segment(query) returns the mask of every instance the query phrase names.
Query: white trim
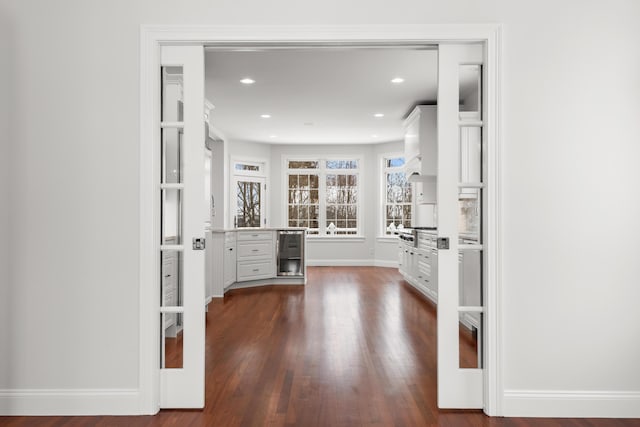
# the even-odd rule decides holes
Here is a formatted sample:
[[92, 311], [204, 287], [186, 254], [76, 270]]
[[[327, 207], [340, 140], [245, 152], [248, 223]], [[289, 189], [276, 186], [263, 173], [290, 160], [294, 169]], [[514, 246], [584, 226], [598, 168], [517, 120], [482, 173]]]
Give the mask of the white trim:
[[[288, 175], [291, 173], [303, 173], [307, 172], [310, 174], [316, 173], [319, 177], [319, 215], [318, 219], [319, 227], [319, 234], [308, 234], [308, 238], [315, 239], [338, 239], [337, 241], [344, 239], [356, 239], [360, 238], [364, 240], [364, 235], [363, 230], [365, 230], [364, 219], [363, 206], [366, 206], [366, 194], [362, 191], [363, 185], [362, 183], [365, 176], [365, 168], [363, 160], [366, 156], [361, 152], [353, 153], [324, 155], [314, 154], [281, 154], [281, 166], [282, 198], [281, 202], [282, 210], [282, 224], [288, 225], [288, 196], [289, 192], [288, 181]], [[350, 173], [357, 175], [358, 200], [356, 204], [357, 208], [357, 229], [355, 235], [336, 235], [326, 234], [326, 199], [322, 199], [321, 195], [326, 194], [326, 174]], [[326, 161], [349, 161], [351, 160], [357, 161], [358, 167], [355, 169], [330, 169], [326, 167]], [[288, 166], [288, 161], [318, 161], [318, 168], [300, 169], [290, 169]]]
[[503, 217], [503, 167], [505, 160], [502, 145], [503, 124], [502, 115], [502, 27], [494, 24], [486, 38], [485, 48], [484, 87], [492, 90], [486, 90], [483, 109], [486, 113], [484, 121], [489, 156], [487, 160], [487, 180], [489, 184], [485, 198], [487, 210], [486, 220], [487, 224], [485, 238], [483, 242], [485, 260], [482, 265], [486, 266], [484, 281], [487, 285], [485, 291], [487, 314], [485, 318], [484, 350], [485, 354], [484, 399], [484, 412], [490, 416], [503, 416], [504, 384], [503, 380], [504, 356], [502, 324], [504, 318], [504, 307], [502, 278], [503, 270], [503, 235], [502, 231]]
[[[391, 168], [386, 167], [385, 159], [392, 158], [401, 158], [406, 161], [404, 153], [405, 152], [393, 151], [388, 152], [378, 153], [377, 164], [378, 186], [378, 198], [377, 217], [376, 234], [378, 239], [391, 236], [386, 234], [386, 228], [384, 224], [386, 223], [386, 180], [385, 178], [387, 173], [395, 171], [404, 171], [406, 164], [406, 162], [401, 167]], [[412, 198], [412, 202], [410, 202], [412, 222], [416, 211], [415, 190], [415, 185], [410, 185]]]
[[19, 415], [40, 416], [69, 415], [136, 415], [141, 413], [139, 402], [141, 397], [139, 389], [17, 389], [5, 390], [0, 389], [0, 414], [15, 416]]
[[307, 259], [307, 266], [372, 266], [375, 260], [369, 259]]
[[[269, 228], [271, 223], [270, 214], [271, 210], [270, 205], [270, 171], [269, 160], [265, 158], [248, 156], [229, 155], [229, 184], [228, 193], [229, 197], [228, 202], [228, 209], [229, 219], [235, 228], [235, 223], [234, 219], [237, 207], [236, 192], [237, 180], [244, 180], [258, 182], [261, 178], [264, 188], [264, 192], [261, 203], [261, 220], [260, 228]], [[235, 170], [236, 163], [258, 166], [259, 171], [253, 171]]]
[[307, 266], [371, 266], [382, 267], [397, 268], [398, 264], [397, 261], [386, 260], [368, 259], [307, 259]]
[[381, 260], [375, 259], [373, 265], [377, 267], [381, 267], [398, 268], [398, 261], [396, 260]]
[[600, 418], [640, 418], [640, 391], [621, 392], [617, 391], [550, 390], [505, 390], [503, 406], [504, 416], [533, 417], [577, 417]]
[[451, 41], [486, 41], [487, 53], [486, 57], [488, 87], [487, 128], [492, 160], [489, 164], [489, 176], [494, 195], [487, 219], [493, 233], [487, 236], [489, 245], [487, 251], [492, 262], [487, 264], [488, 303], [486, 356], [485, 377], [485, 413], [496, 416], [502, 414], [503, 384], [503, 338], [501, 324], [504, 314], [502, 286], [502, 164], [504, 160], [501, 148], [502, 127], [501, 116], [501, 79], [502, 55], [501, 25], [493, 24], [433, 24], [397, 25], [316, 26], [312, 25], [278, 26], [225, 25], [205, 26], [142, 25], [140, 29], [140, 255], [140, 340], [139, 355], [140, 414], [157, 413], [159, 400], [158, 370], [154, 368], [159, 357], [158, 341], [159, 318], [152, 302], [157, 301], [158, 263], [154, 244], [158, 227], [156, 210], [159, 203], [153, 189], [159, 170], [153, 159], [153, 143], [158, 137], [154, 121], [159, 115], [159, 107], [153, 103], [160, 83], [155, 68], [159, 64], [158, 51], [161, 43], [248, 44], [273, 43], [279, 44], [294, 43], [310, 45], [336, 42], [357, 44], [378, 43], [391, 45], [404, 44], [434, 44]]
[[154, 156], [154, 142], [159, 140], [160, 131], [155, 125], [160, 116], [160, 106], [156, 101], [158, 96], [156, 92], [160, 84], [159, 74], [156, 70], [160, 63], [159, 46], [160, 30], [152, 30], [142, 25], [140, 33], [140, 174], [139, 207], [140, 211], [139, 304], [140, 309], [139, 330], [139, 414], [156, 414], [160, 408], [159, 368], [160, 352], [158, 347], [160, 326], [159, 312], [155, 303], [160, 300], [159, 285], [160, 278], [159, 258], [156, 251], [157, 233], [160, 227], [157, 211], [160, 201], [155, 189], [157, 184], [156, 180], [160, 173], [160, 167]]
[[236, 289], [241, 289], [257, 287], [274, 286], [304, 286], [306, 283], [307, 277], [281, 276], [276, 276], [276, 277], [264, 279], [260, 279], [243, 282], [236, 282], [228, 287], [224, 289], [224, 293]]

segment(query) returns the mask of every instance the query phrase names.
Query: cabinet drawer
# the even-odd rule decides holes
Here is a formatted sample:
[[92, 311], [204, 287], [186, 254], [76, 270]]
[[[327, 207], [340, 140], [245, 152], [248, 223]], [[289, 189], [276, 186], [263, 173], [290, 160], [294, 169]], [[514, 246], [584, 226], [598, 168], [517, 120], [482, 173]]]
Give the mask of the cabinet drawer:
[[273, 240], [273, 231], [237, 231], [237, 241], [260, 240]]
[[263, 260], [265, 261], [249, 262], [239, 262], [237, 270], [237, 281], [255, 280], [255, 279], [275, 277], [274, 263], [270, 260]]
[[435, 235], [419, 232], [418, 235], [418, 246], [420, 249], [429, 250], [431, 248], [436, 246], [436, 237]]
[[250, 242], [242, 243], [237, 245], [237, 255], [238, 259], [265, 258], [271, 258], [273, 253], [273, 241], [259, 241], [257, 242]]
[[421, 260], [418, 261], [418, 268], [420, 273], [425, 276], [430, 277], [431, 273], [431, 264], [427, 262], [426, 262], [421, 259]]

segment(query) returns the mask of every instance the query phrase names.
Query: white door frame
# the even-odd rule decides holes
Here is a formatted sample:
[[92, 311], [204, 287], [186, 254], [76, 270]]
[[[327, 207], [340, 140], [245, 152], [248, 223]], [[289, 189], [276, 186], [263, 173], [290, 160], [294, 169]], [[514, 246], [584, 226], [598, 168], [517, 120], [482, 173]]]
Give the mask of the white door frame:
[[203, 26], [142, 25], [140, 33], [140, 252], [139, 395], [140, 414], [153, 414], [159, 411], [159, 317], [157, 301], [159, 301], [159, 260], [157, 256], [157, 233], [160, 215], [154, 196], [159, 171], [158, 140], [159, 100], [159, 46], [167, 44], [226, 45], [279, 45], [295, 43], [311, 47], [334, 44], [371, 45], [439, 44], [449, 42], [484, 42], [486, 49], [486, 65], [485, 82], [487, 89], [486, 131], [488, 152], [486, 201], [488, 205], [486, 223], [488, 230], [486, 237], [487, 264], [484, 274], [486, 310], [485, 373], [485, 413], [494, 416], [503, 415], [502, 346], [503, 295], [502, 290], [502, 193], [503, 189], [502, 166], [502, 124], [501, 117], [502, 33], [500, 24], [473, 24], [469, 25], [421, 25], [381, 26], [369, 25], [347, 26]]

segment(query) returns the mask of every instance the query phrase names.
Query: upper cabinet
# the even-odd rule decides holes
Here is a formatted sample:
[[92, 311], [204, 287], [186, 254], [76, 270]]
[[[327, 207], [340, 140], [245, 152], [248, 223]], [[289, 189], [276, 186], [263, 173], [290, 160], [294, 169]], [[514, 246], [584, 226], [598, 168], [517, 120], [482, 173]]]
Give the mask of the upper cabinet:
[[405, 173], [410, 182], [417, 182], [416, 189], [417, 202], [424, 204], [436, 204], [437, 152], [437, 105], [420, 105], [415, 107], [404, 123], [405, 133], [404, 147], [406, 164]]

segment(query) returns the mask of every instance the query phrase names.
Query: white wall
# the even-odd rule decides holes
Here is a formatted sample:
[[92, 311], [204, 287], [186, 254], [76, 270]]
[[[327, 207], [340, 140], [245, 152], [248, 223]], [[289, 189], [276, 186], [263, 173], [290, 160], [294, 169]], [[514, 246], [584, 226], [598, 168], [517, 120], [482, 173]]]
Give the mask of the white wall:
[[138, 387], [138, 160], [139, 24], [382, 24], [498, 22], [504, 24], [503, 140], [504, 144], [503, 288], [504, 294], [503, 379], [506, 414], [640, 415], [640, 313], [636, 306], [640, 298], [640, 250], [636, 240], [640, 233], [640, 168], [636, 167], [640, 153], [640, 96], [639, 2], [632, 0], [511, 2], [507, 0], [455, 0], [451, 2], [404, 0], [398, 2], [329, 0], [315, 3], [285, 0], [245, 3], [186, 0], [86, 2], [79, 0], [46, 2], [2, 1], [0, 12], [3, 41], [10, 44], [8, 55], [0, 55], [4, 72], [10, 75], [8, 102], [11, 107], [10, 195], [1, 202], [12, 223], [1, 228], [11, 247], [10, 322], [0, 322], [1, 358], [12, 366], [0, 372], [0, 389], [125, 389]]

